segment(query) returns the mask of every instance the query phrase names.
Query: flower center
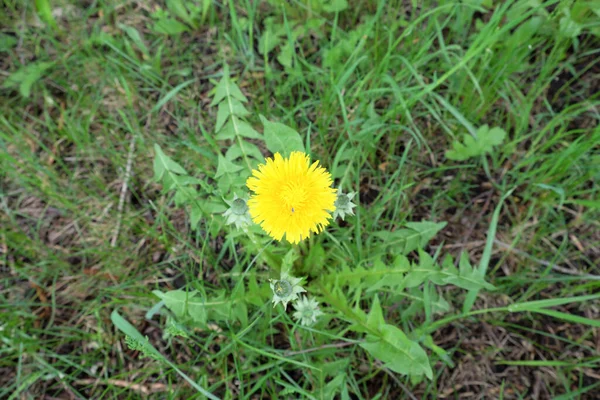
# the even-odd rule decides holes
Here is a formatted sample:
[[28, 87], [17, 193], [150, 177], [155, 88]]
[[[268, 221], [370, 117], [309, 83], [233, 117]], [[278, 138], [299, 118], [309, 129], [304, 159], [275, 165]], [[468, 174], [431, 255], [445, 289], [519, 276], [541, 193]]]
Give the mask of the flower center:
[[280, 297], [286, 297], [292, 294], [292, 288], [291, 284], [287, 281], [283, 280], [280, 280], [274, 283], [273, 290], [276, 295]]
[[292, 213], [297, 212], [299, 207], [305, 202], [306, 198], [306, 191], [304, 186], [296, 183], [287, 183], [283, 188], [280, 194], [280, 197], [283, 202], [288, 210]]
[[341, 207], [342, 207], [346, 206], [349, 202], [348, 196], [346, 194], [342, 194], [336, 198], [336, 206]]

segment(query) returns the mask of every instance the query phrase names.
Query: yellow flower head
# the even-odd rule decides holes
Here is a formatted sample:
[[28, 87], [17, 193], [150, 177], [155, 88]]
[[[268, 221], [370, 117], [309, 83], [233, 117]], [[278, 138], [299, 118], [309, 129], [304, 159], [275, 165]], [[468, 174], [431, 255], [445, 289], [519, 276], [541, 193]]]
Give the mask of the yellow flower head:
[[283, 158], [279, 153], [275, 153], [274, 158], [266, 158], [266, 164], [262, 164], [252, 171], [253, 176], [247, 179], [246, 185], [253, 193], [248, 202], [249, 212], [254, 222], [260, 225], [273, 238], [280, 241], [285, 233], [288, 242], [296, 243], [308, 237], [311, 232], [319, 233], [329, 223], [330, 213], [335, 211], [336, 190], [331, 187], [332, 183], [331, 175], [322, 167], [318, 167], [319, 161], [310, 164], [308, 155], [301, 152], [292, 152], [288, 158]]

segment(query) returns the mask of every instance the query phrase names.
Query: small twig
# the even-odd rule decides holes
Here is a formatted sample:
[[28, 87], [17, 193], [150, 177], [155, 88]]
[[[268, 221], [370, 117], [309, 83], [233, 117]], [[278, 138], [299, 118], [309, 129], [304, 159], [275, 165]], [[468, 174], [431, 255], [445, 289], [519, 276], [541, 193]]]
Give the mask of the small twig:
[[95, 387], [99, 384], [107, 385], [111, 385], [119, 387], [127, 388], [147, 395], [156, 392], [163, 392], [167, 390], [167, 385], [160, 383], [152, 383], [145, 385], [134, 383], [129, 382], [124, 380], [110, 379], [104, 381], [95, 379], [81, 379], [75, 381], [76, 384], [81, 385], [89, 385], [93, 384]]
[[27, 25], [26, 18], [27, 7], [23, 7], [22, 18], [22, 26], [17, 45], [16, 49], [18, 54], [19, 59], [22, 65], [25, 65], [25, 59], [22, 51], [21, 50], [23, 42], [23, 39], [25, 35], [24, 33]]
[[135, 149], [135, 135], [133, 135], [131, 139], [125, 173], [124, 180], [122, 185], [121, 190], [118, 207], [118, 218], [113, 237], [111, 241], [111, 247], [115, 247], [118, 237], [122, 220], [122, 216], [124, 205], [126, 195], [128, 187], [128, 182], [130, 178], [134, 151]]

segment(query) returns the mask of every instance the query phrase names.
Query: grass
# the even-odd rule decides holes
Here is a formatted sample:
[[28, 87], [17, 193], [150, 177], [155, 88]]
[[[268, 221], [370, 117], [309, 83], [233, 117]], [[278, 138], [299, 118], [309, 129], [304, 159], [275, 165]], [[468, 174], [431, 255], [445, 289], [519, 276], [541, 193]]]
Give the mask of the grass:
[[[600, 287], [600, 185], [599, 17], [581, 1], [544, 1], [537, 7], [520, 0], [491, 5], [485, 1], [454, 2], [362, 1], [340, 12], [332, 11], [334, 2], [210, 2], [205, 15], [188, 7], [189, 21], [173, 5], [193, 2], [92, 2], [87, 6], [67, 1], [26, 3], [8, 0], [0, 17], [0, 105], [0, 339], [0, 398], [204, 398], [172, 368], [129, 349], [110, 318], [116, 309], [166, 358], [197, 384], [220, 398], [338, 398], [452, 398], [470, 393], [487, 398], [598, 398], [598, 296], [572, 300], [578, 296], [597, 295]], [[370, 266], [375, 256], [391, 251], [371, 234], [396, 229], [409, 221], [449, 222], [425, 250], [456, 256], [466, 250], [474, 266], [482, 259], [493, 213], [503, 195], [512, 190], [499, 212], [486, 278], [498, 289], [479, 292], [471, 312], [461, 313], [466, 292], [445, 287], [438, 292], [452, 307], [447, 316], [425, 312], [435, 344], [448, 352], [452, 361], [435, 360], [433, 380], [417, 383], [391, 371], [359, 347], [360, 339], [347, 330], [342, 311], [328, 302], [326, 293], [316, 293], [328, 315], [326, 323], [302, 330], [267, 301], [248, 308], [247, 323], [220, 322], [187, 338], [163, 336], [166, 319], [162, 312], [146, 315], [158, 301], [151, 291], [188, 287], [216, 296], [219, 289], [231, 288], [255, 255], [241, 236], [227, 231], [220, 216], [202, 219], [199, 231], [190, 230], [187, 209], [178, 207], [151, 177], [155, 143], [195, 177], [210, 181], [228, 144], [213, 138], [217, 109], [208, 104], [225, 65], [247, 98], [252, 126], [259, 126], [259, 114], [297, 129], [310, 149], [346, 191], [358, 191], [356, 215], [332, 226], [301, 248], [306, 257], [300, 269]], [[505, 129], [508, 138], [487, 155], [458, 162], [444, 157], [453, 142], [485, 125]], [[387, 322], [409, 331], [423, 323], [422, 316], [407, 313], [413, 293], [378, 292]], [[186, 29], [181, 33], [161, 34], [159, 6]], [[366, 310], [374, 293], [357, 289], [355, 300]], [[542, 310], [531, 301], [567, 299]], [[261, 47], [268, 34], [275, 44], [268, 53]], [[256, 269], [266, 279], [267, 269]]]

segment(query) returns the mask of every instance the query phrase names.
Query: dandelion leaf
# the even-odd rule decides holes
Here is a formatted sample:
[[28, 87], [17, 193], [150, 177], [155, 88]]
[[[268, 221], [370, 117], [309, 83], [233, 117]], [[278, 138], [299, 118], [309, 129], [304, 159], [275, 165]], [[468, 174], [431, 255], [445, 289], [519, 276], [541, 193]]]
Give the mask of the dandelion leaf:
[[384, 362], [386, 367], [397, 373], [412, 376], [420, 376], [425, 375], [427, 378], [432, 379], [432, 371], [427, 354], [419, 344], [411, 340], [398, 328], [392, 325], [386, 324], [380, 328], [380, 336], [371, 335], [367, 335], [366, 341], [359, 345], [366, 350], [374, 357]]
[[293, 129], [283, 124], [269, 121], [262, 115], [260, 117], [264, 127], [264, 137], [268, 150], [274, 153], [279, 152], [283, 157], [287, 157], [291, 152], [296, 151], [304, 152], [305, 151], [301, 136]]
[[443, 281], [447, 284], [451, 284], [469, 290], [479, 290], [483, 288], [490, 290], [495, 290], [494, 286], [484, 280], [478, 273], [478, 272], [470, 263], [466, 252], [462, 252], [460, 257], [459, 266], [459, 270], [455, 267], [451, 256], [447, 256], [442, 263], [443, 267], [443, 275], [444, 273]]
[[437, 223], [425, 221], [420, 222], [410, 222], [405, 224], [405, 228], [399, 229], [392, 232], [386, 231], [379, 231], [374, 233], [374, 236], [385, 241], [385, 245], [392, 247], [394, 252], [402, 254], [407, 254], [419, 248], [423, 248], [446, 224], [446, 222]]
[[215, 88], [215, 93], [212, 101], [210, 105], [214, 106], [218, 104], [227, 97], [231, 97], [241, 102], [247, 102], [248, 100], [243, 94], [237, 85], [230, 80], [227, 66], [224, 70], [224, 75]]
[[163, 177], [165, 172], [168, 171], [180, 175], [187, 175], [187, 173], [181, 165], [174, 161], [166, 155], [158, 144], [154, 144], [155, 155], [154, 162], [154, 181], [160, 181]]
[[446, 157], [451, 160], [462, 161], [466, 160], [470, 158], [483, 155], [492, 151], [494, 146], [496, 146], [502, 143], [507, 133], [503, 129], [496, 127], [490, 129], [488, 125], [484, 125], [478, 129], [475, 137], [466, 134], [463, 139], [464, 144], [455, 140], [452, 144], [453, 149], [446, 151]]

